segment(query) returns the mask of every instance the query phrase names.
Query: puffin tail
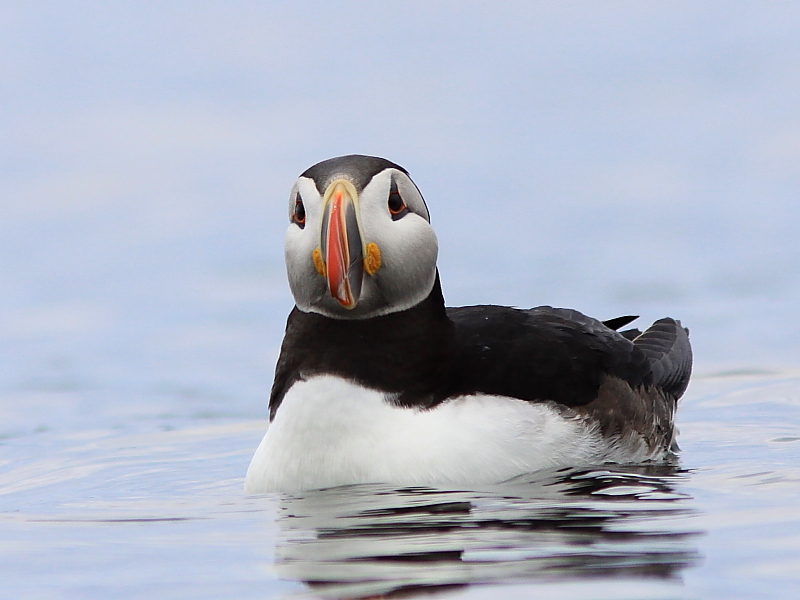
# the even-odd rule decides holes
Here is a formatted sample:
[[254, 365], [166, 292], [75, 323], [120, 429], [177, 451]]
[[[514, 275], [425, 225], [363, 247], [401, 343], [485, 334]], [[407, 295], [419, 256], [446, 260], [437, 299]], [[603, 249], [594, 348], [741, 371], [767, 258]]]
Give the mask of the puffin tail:
[[658, 320], [643, 333], [634, 339], [633, 343], [645, 353], [650, 364], [655, 386], [677, 399], [683, 395], [688, 385], [692, 369], [692, 353], [688, 329], [683, 327], [679, 321], [669, 318], [664, 318]]

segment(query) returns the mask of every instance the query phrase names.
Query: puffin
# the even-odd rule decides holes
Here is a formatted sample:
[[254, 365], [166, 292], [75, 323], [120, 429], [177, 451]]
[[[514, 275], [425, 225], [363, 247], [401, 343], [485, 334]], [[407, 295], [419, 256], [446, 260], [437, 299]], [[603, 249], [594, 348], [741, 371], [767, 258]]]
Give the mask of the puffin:
[[678, 401], [688, 385], [693, 362], [688, 330], [671, 317], [658, 320], [644, 331], [623, 328], [638, 317], [626, 316], [600, 322], [575, 310], [545, 306], [526, 309], [492, 305], [446, 307], [437, 268], [438, 243], [423, 196], [404, 168], [381, 157], [349, 155], [325, 160], [305, 170], [295, 182], [289, 197], [285, 257], [289, 285], [296, 303], [287, 321], [269, 400], [269, 426], [246, 472], [245, 489], [247, 493], [292, 492], [366, 483], [453, 486], [492, 485], [547, 469], [665, 460], [676, 451], [674, 418]]

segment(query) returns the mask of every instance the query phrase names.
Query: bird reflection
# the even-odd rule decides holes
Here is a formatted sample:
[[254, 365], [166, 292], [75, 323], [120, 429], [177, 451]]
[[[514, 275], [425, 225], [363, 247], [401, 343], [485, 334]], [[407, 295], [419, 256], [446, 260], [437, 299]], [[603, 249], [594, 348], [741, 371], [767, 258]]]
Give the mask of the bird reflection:
[[685, 474], [672, 464], [583, 470], [570, 469], [524, 477], [486, 489], [468, 490], [419, 487], [394, 488], [381, 485], [358, 485], [311, 492], [283, 498], [278, 522], [281, 536], [276, 549], [276, 565], [280, 578], [304, 582], [319, 596], [332, 598], [410, 595], [419, 590], [429, 592], [480, 583], [525, 582], [580, 579], [590, 577], [629, 577], [677, 580], [683, 570], [697, 563], [700, 557], [694, 542], [699, 533], [692, 528], [695, 514], [690, 497], [676, 491]]

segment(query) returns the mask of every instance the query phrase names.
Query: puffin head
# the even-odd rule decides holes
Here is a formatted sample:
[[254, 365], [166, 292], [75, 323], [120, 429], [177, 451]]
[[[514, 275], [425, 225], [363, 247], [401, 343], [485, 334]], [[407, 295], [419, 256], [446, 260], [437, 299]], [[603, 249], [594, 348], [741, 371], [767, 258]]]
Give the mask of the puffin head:
[[285, 257], [289, 282], [297, 307], [304, 312], [312, 312], [339, 319], [364, 319], [409, 309], [422, 301], [431, 293], [436, 277], [437, 241], [424, 200], [405, 169], [385, 159], [358, 155], [349, 155], [320, 162], [305, 171], [293, 186], [289, 199], [289, 226], [285, 241]]

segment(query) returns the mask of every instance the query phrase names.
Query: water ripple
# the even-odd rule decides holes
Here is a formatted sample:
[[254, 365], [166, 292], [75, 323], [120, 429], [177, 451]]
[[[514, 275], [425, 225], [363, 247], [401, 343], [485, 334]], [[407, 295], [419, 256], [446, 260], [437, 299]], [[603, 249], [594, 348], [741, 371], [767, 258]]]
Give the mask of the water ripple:
[[687, 496], [674, 490], [674, 483], [685, 475], [673, 466], [647, 466], [622, 470], [564, 470], [475, 491], [419, 487], [398, 489], [385, 486], [350, 486], [282, 497], [278, 521], [280, 536], [276, 549], [276, 571], [281, 578], [303, 582], [318, 596], [334, 598], [393, 594], [413, 590], [447, 590], [453, 586], [619, 576], [676, 580], [684, 569], [698, 563], [701, 557], [694, 541], [700, 533], [691, 522], [696, 513]]

